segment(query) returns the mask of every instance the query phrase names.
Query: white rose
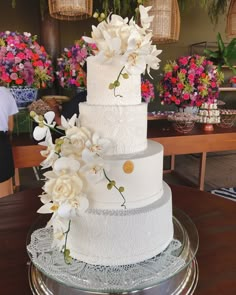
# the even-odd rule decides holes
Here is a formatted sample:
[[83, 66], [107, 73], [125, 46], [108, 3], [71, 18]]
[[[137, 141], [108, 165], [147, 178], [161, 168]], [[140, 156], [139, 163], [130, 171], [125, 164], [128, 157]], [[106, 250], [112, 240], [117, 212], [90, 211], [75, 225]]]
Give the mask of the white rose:
[[72, 144], [71, 143], [69, 140], [65, 139], [63, 144], [61, 146], [61, 155], [64, 157], [68, 157], [76, 159], [79, 161], [80, 161], [83, 149], [84, 149], [84, 142], [82, 141], [77, 141], [76, 143]]
[[74, 199], [77, 196], [81, 194], [83, 187], [83, 182], [81, 178], [75, 173], [76, 174], [63, 174], [57, 177], [56, 173], [54, 178], [52, 178], [47, 181], [46, 182], [43, 188], [45, 192], [51, 196], [53, 201], [61, 203], [62, 202], [66, 200]]
[[86, 141], [91, 137], [91, 133], [87, 128], [83, 127], [80, 127], [74, 126], [72, 127], [67, 129], [66, 132], [66, 137], [67, 137], [71, 140], [76, 138], [80, 140], [80, 139]]

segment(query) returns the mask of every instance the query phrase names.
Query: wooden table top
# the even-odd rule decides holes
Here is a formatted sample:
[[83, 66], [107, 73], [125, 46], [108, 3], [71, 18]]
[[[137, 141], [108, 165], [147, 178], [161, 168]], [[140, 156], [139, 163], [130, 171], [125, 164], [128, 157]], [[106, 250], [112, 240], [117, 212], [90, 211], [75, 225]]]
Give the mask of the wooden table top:
[[171, 122], [164, 120], [152, 120], [148, 122], [147, 137], [162, 144], [164, 147], [164, 155], [173, 155], [186, 154], [208, 152], [226, 151], [231, 150], [236, 150], [236, 127], [228, 128], [221, 128], [217, 126], [214, 126], [214, 131], [210, 132], [203, 131], [202, 124], [196, 124], [191, 132], [184, 134], [178, 132], [173, 129]]
[[206, 136], [219, 134], [230, 133], [236, 133], [236, 127], [226, 128], [222, 128], [216, 125], [214, 125], [214, 130], [210, 132], [207, 132], [203, 130], [203, 125], [199, 123], [196, 123], [192, 131], [189, 132], [185, 134], [175, 131], [173, 127], [171, 122], [167, 120], [149, 120], [148, 123], [147, 136], [148, 138], [163, 137], [186, 137], [196, 135], [200, 136], [202, 135]]
[[[197, 259], [199, 266], [199, 280], [195, 294], [198, 295], [222, 294], [227, 295], [236, 294], [236, 256], [235, 252], [236, 238], [236, 203], [189, 187], [171, 186], [173, 195], [173, 205], [178, 208], [183, 210], [186, 214], [190, 216], [198, 229], [200, 245], [197, 255]], [[26, 237], [32, 224], [35, 220], [38, 214], [36, 212], [40, 205], [40, 199], [37, 197], [41, 190], [38, 188], [30, 190], [19, 192], [13, 195], [0, 199], [0, 242], [1, 247], [0, 254], [0, 278], [1, 294], [8, 295], [14, 295], [19, 294], [30, 295], [31, 293], [29, 286], [27, 273], [28, 269], [27, 263], [29, 259], [26, 252]]]

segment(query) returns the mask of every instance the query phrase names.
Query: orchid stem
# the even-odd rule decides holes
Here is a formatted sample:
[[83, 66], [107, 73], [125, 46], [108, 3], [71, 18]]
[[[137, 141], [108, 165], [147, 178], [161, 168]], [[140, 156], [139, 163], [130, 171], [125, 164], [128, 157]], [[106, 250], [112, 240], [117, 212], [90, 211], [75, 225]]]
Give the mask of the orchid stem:
[[[123, 204], [122, 202], [121, 207], [125, 207], [123, 208], [126, 209], [126, 205], [124, 204], [126, 204], [126, 200], [124, 196], [117, 186], [114, 184], [113, 186], [120, 194], [123, 199]], [[108, 181], [110, 184], [112, 181], [107, 175], [105, 171], [105, 169], [103, 169], [103, 172], [105, 177]]]
[[119, 73], [117, 78], [115, 82], [114, 83], [115, 87], [114, 85], [114, 96], [117, 97], [122, 97], [122, 95], [116, 94], [116, 88], [119, 86], [116, 86], [116, 83], [119, 82], [120, 77], [125, 67], [123, 66]]

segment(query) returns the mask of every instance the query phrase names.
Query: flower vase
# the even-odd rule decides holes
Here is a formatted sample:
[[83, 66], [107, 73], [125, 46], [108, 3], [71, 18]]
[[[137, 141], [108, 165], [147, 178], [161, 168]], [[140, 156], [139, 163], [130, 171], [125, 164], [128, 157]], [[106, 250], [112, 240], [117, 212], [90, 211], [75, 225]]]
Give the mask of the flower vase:
[[10, 90], [11, 92], [16, 101], [16, 103], [19, 109], [21, 109], [25, 108], [31, 103], [37, 99], [38, 90], [37, 88], [18, 86], [14, 86], [10, 88]]
[[199, 110], [197, 106], [182, 106], [184, 107], [179, 107], [178, 110], [178, 112], [181, 112], [193, 114], [195, 115], [198, 114], [198, 110]]
[[203, 130], [206, 132], [210, 132], [214, 131], [214, 125], [212, 124], [207, 123], [203, 124]]
[[231, 87], [236, 88], [236, 83], [232, 83], [231, 86]]

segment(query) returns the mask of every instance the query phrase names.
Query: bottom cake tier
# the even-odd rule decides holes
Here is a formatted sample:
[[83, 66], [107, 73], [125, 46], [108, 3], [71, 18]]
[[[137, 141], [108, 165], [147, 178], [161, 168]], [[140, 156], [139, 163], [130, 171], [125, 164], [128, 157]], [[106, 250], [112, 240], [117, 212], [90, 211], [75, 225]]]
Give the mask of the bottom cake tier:
[[173, 238], [172, 205], [172, 195], [169, 186], [163, 182], [163, 194], [161, 198], [155, 202], [145, 207], [136, 209], [109, 210], [93, 209], [88, 210], [83, 216], [73, 220], [68, 237], [67, 246], [72, 257], [90, 264], [101, 265], [120, 265], [133, 264], [150, 258], [162, 252], [169, 244]]

